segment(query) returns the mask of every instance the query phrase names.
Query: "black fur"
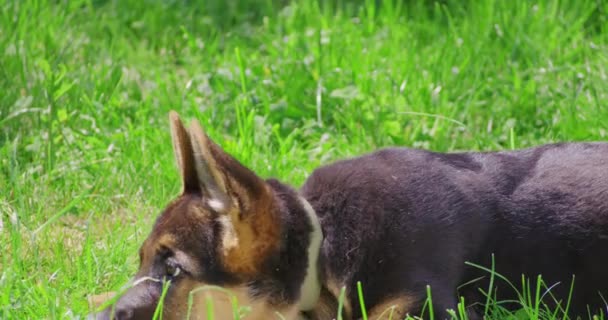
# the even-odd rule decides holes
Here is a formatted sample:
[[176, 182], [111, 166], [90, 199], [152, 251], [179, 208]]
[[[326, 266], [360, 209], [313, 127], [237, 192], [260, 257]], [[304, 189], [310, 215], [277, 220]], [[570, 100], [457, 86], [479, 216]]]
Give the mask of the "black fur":
[[[570, 311], [572, 315], [587, 315], [587, 303], [596, 314], [600, 308], [606, 314], [606, 306], [599, 294], [608, 299], [608, 143], [578, 143], [549, 145], [512, 152], [444, 154], [412, 149], [387, 149], [354, 159], [342, 161], [317, 169], [306, 182], [301, 191], [317, 212], [325, 235], [321, 256], [325, 272], [347, 285], [354, 318], [361, 317], [355, 282], [362, 281], [366, 305], [368, 309], [399, 293], [417, 298], [418, 303], [412, 314], [418, 313], [426, 296], [425, 287], [430, 284], [435, 310], [455, 309], [458, 295], [464, 296], [468, 304], [486, 301], [477, 288], [488, 289], [489, 273], [467, 265], [466, 261], [490, 267], [493, 253], [497, 272], [507, 277], [520, 289], [522, 273], [531, 278], [533, 284], [540, 273], [553, 295], [565, 304], [573, 274], [576, 278]], [[504, 281], [496, 280], [495, 287], [499, 300], [516, 299], [512, 290]], [[479, 276], [485, 280], [460, 287]], [[551, 303], [547, 296], [543, 301]]]
[[276, 306], [295, 304], [300, 295], [300, 287], [305, 277], [308, 264], [308, 249], [310, 242], [310, 234], [312, 230], [312, 226], [295, 190], [273, 179], [267, 180], [280, 205], [282, 232], [282, 239], [278, 253], [272, 256], [264, 263], [264, 267], [258, 278], [249, 286], [253, 293], [270, 297], [269, 301]]

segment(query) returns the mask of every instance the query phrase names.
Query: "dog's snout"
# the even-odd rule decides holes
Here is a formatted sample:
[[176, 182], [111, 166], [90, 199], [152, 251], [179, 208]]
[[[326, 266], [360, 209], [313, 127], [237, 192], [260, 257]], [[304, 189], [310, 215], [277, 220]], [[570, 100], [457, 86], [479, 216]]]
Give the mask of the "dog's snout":
[[113, 320], [130, 320], [135, 318], [133, 317], [134, 313], [132, 309], [127, 309], [123, 308], [115, 311], [115, 316]]
[[156, 301], [150, 293], [150, 288], [141, 285], [134, 287], [121, 297], [117, 302], [98, 313], [89, 315], [86, 320], [119, 320], [152, 319], [156, 306]]
[[152, 319], [153, 315], [153, 311], [148, 308], [134, 308], [131, 306], [117, 306], [113, 308], [111, 307], [102, 311], [102, 312], [95, 314], [91, 314], [87, 316], [86, 320], [124, 320], [147, 319]]

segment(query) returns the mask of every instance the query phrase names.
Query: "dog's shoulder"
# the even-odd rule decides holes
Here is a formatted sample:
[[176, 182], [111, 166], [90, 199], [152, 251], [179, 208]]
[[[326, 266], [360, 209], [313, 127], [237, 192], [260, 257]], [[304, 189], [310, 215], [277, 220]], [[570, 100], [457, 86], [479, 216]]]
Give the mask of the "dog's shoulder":
[[313, 171], [306, 181], [301, 190], [306, 194], [322, 193], [326, 190], [334, 188], [348, 189], [352, 187], [361, 186], [374, 181], [384, 179], [390, 176], [390, 172], [394, 175], [399, 175], [409, 171], [411, 172], [418, 167], [425, 166], [425, 159], [434, 154], [426, 150], [403, 148], [386, 148], [377, 151], [356, 157], [339, 160], [329, 164], [319, 167]]

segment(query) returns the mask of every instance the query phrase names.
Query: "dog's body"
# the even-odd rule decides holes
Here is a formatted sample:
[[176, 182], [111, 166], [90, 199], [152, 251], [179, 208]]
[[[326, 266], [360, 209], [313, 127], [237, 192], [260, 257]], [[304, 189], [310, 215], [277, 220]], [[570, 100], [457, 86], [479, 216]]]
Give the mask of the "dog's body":
[[[301, 191], [320, 217], [325, 238], [321, 249], [325, 282], [332, 280], [334, 288], [346, 285], [353, 318], [361, 317], [356, 288], [356, 281], [362, 281], [366, 306], [373, 306], [391, 300], [406, 312], [417, 313], [426, 299], [425, 285], [430, 285], [435, 311], [456, 307], [458, 294], [464, 296], [466, 302], [486, 302], [476, 288], [488, 289], [488, 280], [463, 285], [480, 277], [490, 278], [490, 273], [465, 264], [465, 260], [489, 268], [494, 254], [496, 272], [505, 276], [521, 289], [521, 273], [531, 277], [532, 289], [540, 273], [554, 296], [565, 302], [569, 292], [572, 275], [576, 275], [570, 310], [577, 314], [586, 314], [586, 304], [606, 309], [599, 293], [608, 299], [608, 143], [550, 145], [512, 152], [443, 154], [409, 149], [388, 149], [358, 158], [340, 162], [315, 170]], [[500, 300], [517, 298], [505, 282], [498, 279], [494, 285]]]
[[[551, 294], [542, 301], [554, 305], [556, 298], [565, 309], [573, 274], [576, 276], [569, 313], [579, 315], [607, 309], [600, 295], [608, 298], [608, 144], [596, 143], [550, 145], [513, 152], [443, 154], [411, 149], [387, 149], [354, 159], [342, 161], [317, 169], [298, 192], [275, 180], [262, 180], [215, 145], [195, 122], [188, 133], [175, 113], [171, 116], [175, 150], [184, 185], [184, 192], [159, 217], [150, 236], [142, 246], [140, 271], [136, 277], [138, 284], [98, 318], [107, 318], [114, 314], [121, 319], [151, 317], [160, 298], [163, 283], [169, 284], [163, 307], [165, 318], [183, 319], [188, 315], [205, 320], [207, 303], [213, 300], [216, 319], [233, 318], [232, 295], [252, 310], [244, 319], [274, 319], [277, 311], [286, 319], [305, 317], [322, 320], [336, 318], [341, 287], [345, 287], [343, 319], [357, 319], [362, 316], [356, 286], [361, 281], [368, 314], [372, 319], [392, 315], [394, 319], [420, 314], [430, 286], [435, 314], [444, 319], [447, 308], [456, 308], [458, 296], [464, 296], [467, 304], [487, 301], [478, 288], [488, 289], [490, 273], [464, 263], [469, 262], [491, 268], [493, 254], [497, 273], [505, 276], [520, 287], [522, 273], [535, 280], [540, 273]], [[492, 292], [500, 299], [517, 299], [511, 287], [498, 279], [493, 282]], [[219, 286], [233, 292], [228, 295], [222, 291], [202, 289], [205, 285]], [[470, 310], [470, 317], [480, 316], [476, 310]]]

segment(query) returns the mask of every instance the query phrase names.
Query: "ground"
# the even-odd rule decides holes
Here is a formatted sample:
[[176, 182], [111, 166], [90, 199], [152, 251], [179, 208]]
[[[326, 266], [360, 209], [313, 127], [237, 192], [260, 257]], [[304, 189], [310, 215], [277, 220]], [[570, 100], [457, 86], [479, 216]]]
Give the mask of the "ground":
[[198, 118], [209, 135], [233, 155], [264, 177], [277, 177], [298, 187], [314, 167], [330, 161], [393, 145], [428, 148], [435, 151], [511, 149], [556, 141], [605, 140], [608, 133], [608, 6], [600, 0], [478, 1], [351, 0], [315, 1], [238, 0], [225, 2], [76, 0], [72, 1], [25, 0], [0, 2], [0, 314], [1, 319], [55, 319], [81, 316], [89, 311], [86, 295], [120, 288], [137, 268], [137, 249], [163, 205], [179, 192], [178, 174], [174, 164], [168, 128], [168, 110], [177, 109], [185, 119]]

